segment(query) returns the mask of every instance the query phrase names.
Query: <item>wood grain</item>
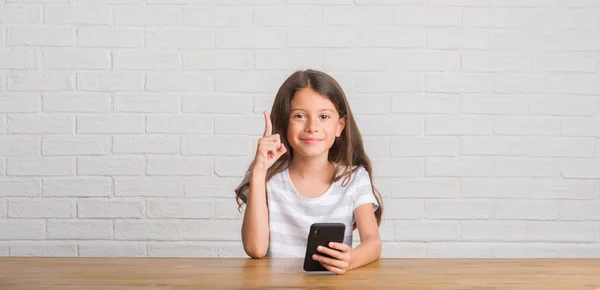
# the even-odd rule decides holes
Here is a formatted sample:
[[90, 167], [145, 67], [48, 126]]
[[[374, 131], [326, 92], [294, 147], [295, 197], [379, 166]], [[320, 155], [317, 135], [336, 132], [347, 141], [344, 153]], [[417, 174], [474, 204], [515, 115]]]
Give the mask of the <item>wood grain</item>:
[[189, 258], [86, 258], [2, 257], [0, 261], [0, 289], [6, 290], [27, 289], [115, 289], [130, 290], [153, 289], [365, 289], [372, 286], [376, 289], [448, 289], [452, 290], [483, 289], [487, 290], [532, 289], [554, 290], [561, 289], [600, 289], [600, 259], [382, 259], [372, 264], [341, 275], [322, 273], [307, 273], [302, 270], [302, 261], [297, 259], [264, 259], [260, 260], [216, 258], [197, 259]]

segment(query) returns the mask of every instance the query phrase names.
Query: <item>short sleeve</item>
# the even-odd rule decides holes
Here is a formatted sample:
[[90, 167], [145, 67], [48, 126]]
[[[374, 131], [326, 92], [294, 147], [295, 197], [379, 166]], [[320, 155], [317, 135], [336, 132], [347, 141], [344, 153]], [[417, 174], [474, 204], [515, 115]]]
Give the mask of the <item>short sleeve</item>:
[[375, 211], [379, 208], [379, 204], [376, 199], [373, 192], [372, 184], [367, 171], [361, 167], [356, 173], [357, 175], [355, 181], [356, 184], [355, 188], [353, 200], [353, 211], [361, 205], [369, 203], [373, 204], [373, 211]]

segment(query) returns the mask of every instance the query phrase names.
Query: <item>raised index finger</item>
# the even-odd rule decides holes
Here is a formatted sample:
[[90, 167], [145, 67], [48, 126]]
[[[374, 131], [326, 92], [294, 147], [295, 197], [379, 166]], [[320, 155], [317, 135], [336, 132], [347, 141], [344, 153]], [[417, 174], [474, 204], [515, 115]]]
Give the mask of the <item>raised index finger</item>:
[[265, 128], [264, 137], [269, 136], [272, 134], [272, 125], [269, 114], [268, 115], [267, 111], [263, 111], [263, 112], [265, 119]]

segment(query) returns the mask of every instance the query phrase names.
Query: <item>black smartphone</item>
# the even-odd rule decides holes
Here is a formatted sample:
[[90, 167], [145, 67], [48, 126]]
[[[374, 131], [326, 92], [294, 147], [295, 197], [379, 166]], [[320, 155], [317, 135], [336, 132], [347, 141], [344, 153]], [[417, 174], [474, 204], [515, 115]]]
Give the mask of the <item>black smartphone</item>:
[[320, 262], [316, 261], [311, 257], [315, 254], [322, 255], [330, 258], [330, 256], [318, 251], [316, 247], [320, 246], [329, 247], [329, 242], [343, 243], [345, 232], [345, 224], [341, 223], [315, 223], [311, 225], [308, 235], [308, 239], [303, 269], [308, 272], [317, 271], [328, 271]]

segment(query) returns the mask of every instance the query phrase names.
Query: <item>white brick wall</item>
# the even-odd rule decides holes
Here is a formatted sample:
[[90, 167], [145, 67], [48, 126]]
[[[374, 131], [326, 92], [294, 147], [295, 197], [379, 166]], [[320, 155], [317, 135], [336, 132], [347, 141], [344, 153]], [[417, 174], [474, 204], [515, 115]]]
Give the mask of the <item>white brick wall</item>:
[[374, 166], [375, 183], [384, 197], [386, 209], [381, 230], [384, 257], [600, 257], [600, 2], [579, 0], [222, 0], [0, 1], [0, 256], [73, 256], [244, 257], [239, 234], [242, 215], [238, 213], [233, 192], [252, 157], [263, 128], [262, 110], [270, 110], [272, 99], [283, 80], [296, 69], [316, 68], [331, 73], [345, 89]]

